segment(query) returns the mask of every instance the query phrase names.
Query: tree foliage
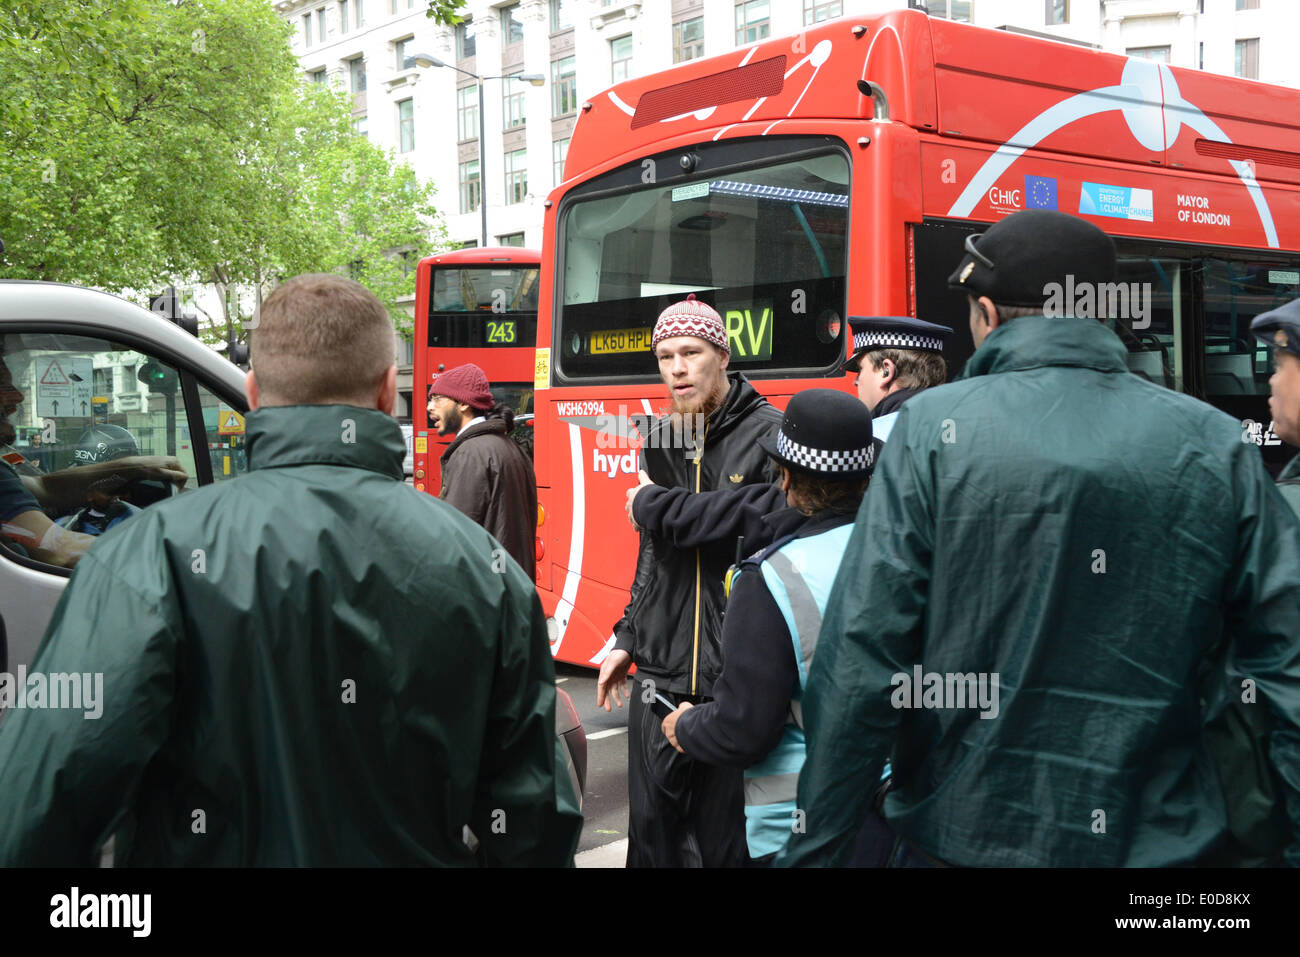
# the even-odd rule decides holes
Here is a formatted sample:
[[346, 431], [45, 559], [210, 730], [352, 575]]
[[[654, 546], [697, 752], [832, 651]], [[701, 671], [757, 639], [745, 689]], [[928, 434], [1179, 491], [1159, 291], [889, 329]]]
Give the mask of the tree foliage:
[[464, 19], [462, 12], [465, 5], [465, 0], [429, 0], [426, 16], [442, 26], [452, 26], [460, 24]]
[[[254, 301], [280, 277], [306, 271], [352, 271], [402, 317], [396, 299], [414, 290], [414, 279], [393, 256], [397, 250], [435, 251], [442, 235], [429, 186], [420, 186], [411, 170], [353, 131], [351, 101], [328, 87], [303, 85], [289, 41], [291, 29], [265, 0], [12, 0], [0, 14], [0, 73], [7, 87], [0, 103], [0, 234], [7, 248], [0, 260], [0, 276], [75, 282], [116, 290], [153, 290], [167, 284], [210, 283], [224, 292], [255, 283]], [[224, 316], [219, 339], [253, 314], [246, 304]], [[245, 302], [239, 296], [225, 295], [225, 303]]]

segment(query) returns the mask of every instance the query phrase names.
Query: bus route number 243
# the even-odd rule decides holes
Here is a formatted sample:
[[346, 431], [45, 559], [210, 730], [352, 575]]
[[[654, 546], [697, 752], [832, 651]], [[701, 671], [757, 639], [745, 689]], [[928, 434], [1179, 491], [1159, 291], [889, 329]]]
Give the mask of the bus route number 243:
[[514, 344], [516, 340], [516, 323], [512, 320], [488, 320], [486, 324], [487, 328], [487, 343], [504, 344]]

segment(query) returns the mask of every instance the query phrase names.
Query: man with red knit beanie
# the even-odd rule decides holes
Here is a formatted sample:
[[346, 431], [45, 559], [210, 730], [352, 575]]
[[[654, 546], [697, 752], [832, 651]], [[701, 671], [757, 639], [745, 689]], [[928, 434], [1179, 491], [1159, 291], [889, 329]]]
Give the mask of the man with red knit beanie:
[[439, 497], [472, 519], [496, 538], [530, 578], [535, 580], [536, 568], [535, 534], [537, 510], [536, 481], [532, 463], [509, 435], [513, 427], [514, 412], [508, 406], [495, 404], [485, 372], [470, 362], [438, 375], [429, 390], [428, 415], [438, 434], [457, 436], [441, 457], [442, 486]]

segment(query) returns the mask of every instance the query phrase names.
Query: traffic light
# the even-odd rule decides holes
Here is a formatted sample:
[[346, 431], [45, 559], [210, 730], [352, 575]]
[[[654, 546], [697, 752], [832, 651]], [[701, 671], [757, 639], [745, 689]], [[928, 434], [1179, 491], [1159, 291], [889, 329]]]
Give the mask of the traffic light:
[[137, 374], [138, 380], [148, 388], [150, 392], [167, 395], [175, 393], [177, 384], [177, 376], [174, 370], [151, 359], [141, 367]]

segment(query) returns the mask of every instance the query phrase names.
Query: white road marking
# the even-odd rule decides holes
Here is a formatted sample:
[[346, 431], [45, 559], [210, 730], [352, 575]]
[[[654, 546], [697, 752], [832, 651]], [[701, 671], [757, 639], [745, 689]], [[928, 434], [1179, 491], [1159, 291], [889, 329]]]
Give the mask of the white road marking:
[[587, 735], [587, 740], [589, 741], [626, 733], [628, 729], [625, 727], [619, 727], [602, 731]]

